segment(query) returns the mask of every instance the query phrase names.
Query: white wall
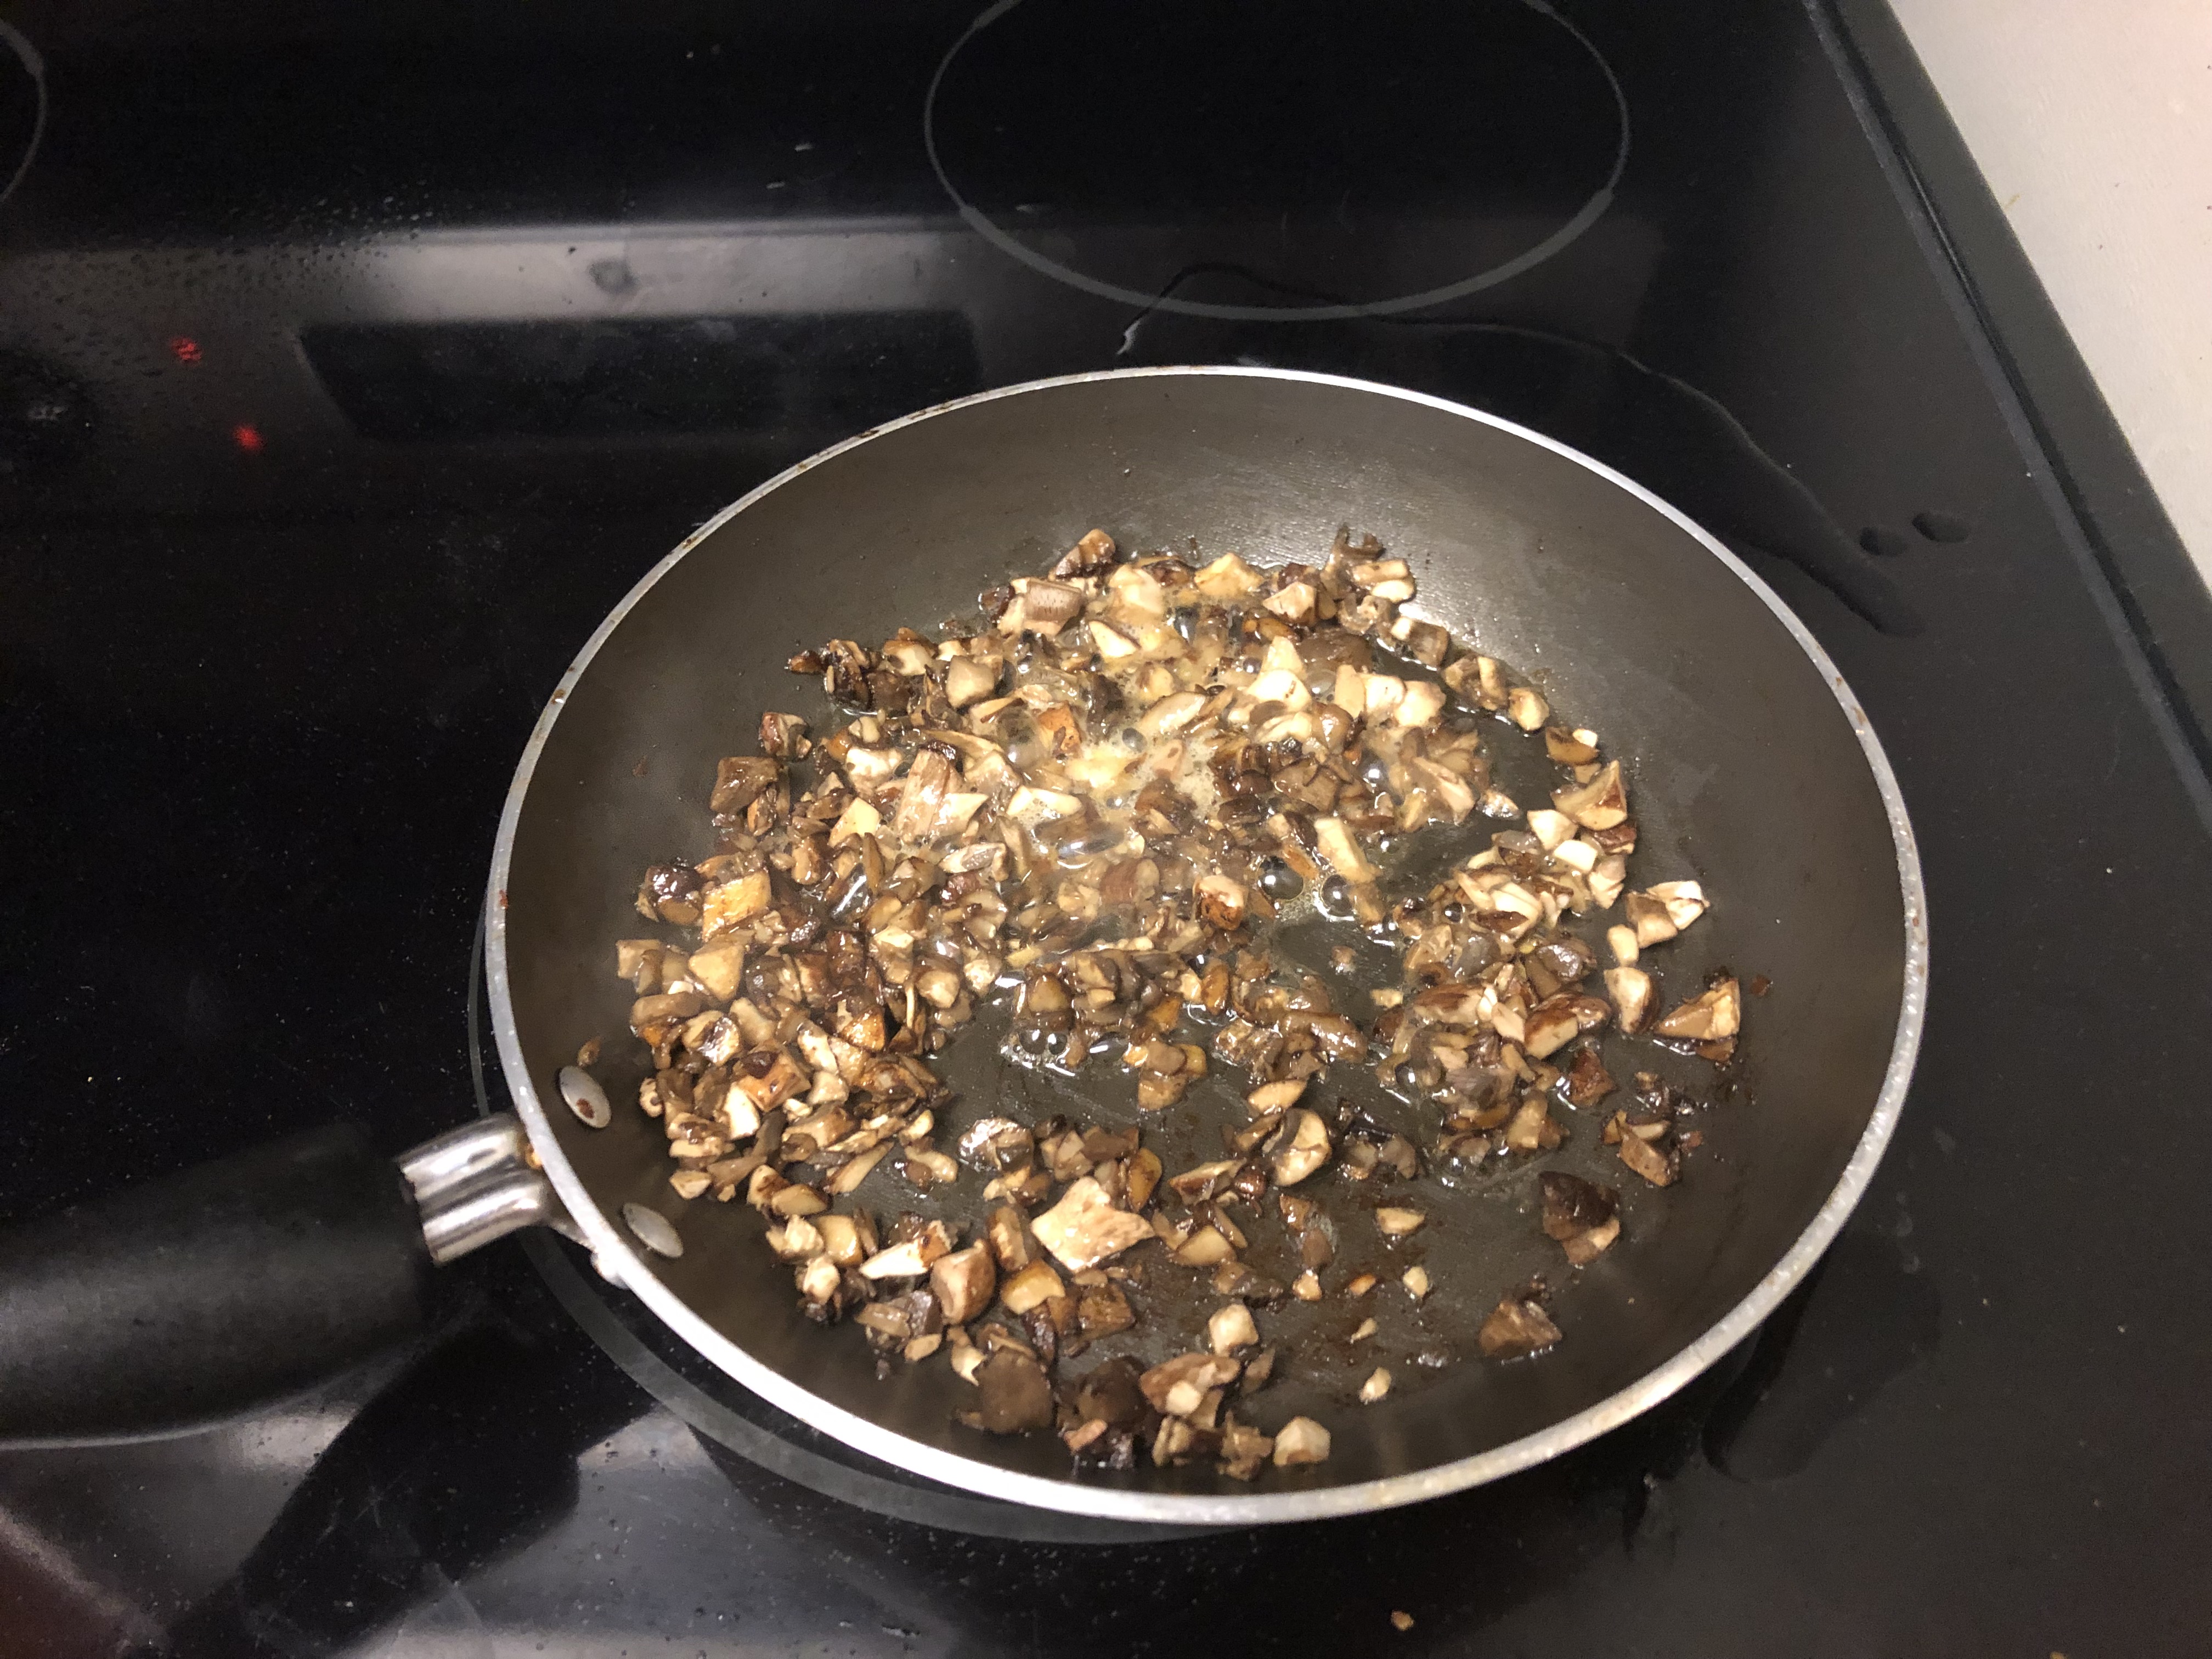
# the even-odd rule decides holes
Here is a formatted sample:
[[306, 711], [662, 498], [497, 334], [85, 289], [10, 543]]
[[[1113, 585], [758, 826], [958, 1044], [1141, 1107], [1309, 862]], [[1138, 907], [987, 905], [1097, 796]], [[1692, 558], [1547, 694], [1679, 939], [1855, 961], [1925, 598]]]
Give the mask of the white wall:
[[2199, 568], [2212, 580], [2212, 0], [1890, 0], [1893, 8]]

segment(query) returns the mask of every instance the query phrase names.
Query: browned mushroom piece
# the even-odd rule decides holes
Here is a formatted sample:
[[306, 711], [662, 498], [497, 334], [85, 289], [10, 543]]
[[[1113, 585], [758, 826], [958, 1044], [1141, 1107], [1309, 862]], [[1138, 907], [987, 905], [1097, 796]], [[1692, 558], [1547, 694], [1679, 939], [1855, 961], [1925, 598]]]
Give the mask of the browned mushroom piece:
[[987, 1311], [996, 1291], [997, 1271], [988, 1243], [979, 1243], [942, 1256], [930, 1265], [931, 1284], [948, 1323], [963, 1324]]
[[1604, 1066], [1595, 1048], [1585, 1045], [1576, 1051], [1563, 1076], [1560, 1087], [1564, 1098], [1574, 1107], [1585, 1108], [1599, 1103], [1618, 1086]]
[[962, 1423], [994, 1434], [1010, 1434], [1052, 1427], [1054, 1413], [1052, 1389], [1043, 1368], [1036, 1358], [1012, 1348], [1001, 1348], [984, 1359], [972, 1378], [982, 1395], [977, 1410], [959, 1413]]
[[1540, 1280], [1505, 1294], [1476, 1334], [1479, 1348], [1486, 1358], [1510, 1358], [1540, 1352], [1560, 1341], [1563, 1334], [1542, 1306], [1543, 1290]]
[[1741, 995], [1737, 981], [1732, 977], [1722, 977], [1702, 994], [1680, 1004], [1654, 1023], [1652, 1031], [1660, 1036], [1702, 1042], [1715, 1041], [1735, 1036], [1741, 1027]]
[[1680, 1148], [1669, 1122], [1634, 1122], [1625, 1114], [1617, 1114], [1613, 1124], [1619, 1133], [1618, 1152], [1621, 1162], [1655, 1187], [1666, 1187], [1674, 1184], [1680, 1174]]
[[1272, 1177], [1278, 1187], [1291, 1187], [1307, 1179], [1328, 1162], [1332, 1149], [1327, 1126], [1317, 1114], [1300, 1109], [1286, 1112], [1280, 1126], [1264, 1148]]
[[1592, 1261], [1613, 1242], [1620, 1233], [1618, 1190], [1565, 1172], [1547, 1171], [1539, 1176], [1542, 1203], [1542, 1230], [1547, 1237], [1561, 1243], [1571, 1264], [1580, 1266]]
[[1226, 1355], [1194, 1352], [1176, 1356], [1143, 1372], [1139, 1384], [1146, 1400], [1154, 1409], [1168, 1416], [1188, 1417], [1202, 1409], [1208, 1394], [1235, 1381], [1242, 1367], [1237, 1360]]

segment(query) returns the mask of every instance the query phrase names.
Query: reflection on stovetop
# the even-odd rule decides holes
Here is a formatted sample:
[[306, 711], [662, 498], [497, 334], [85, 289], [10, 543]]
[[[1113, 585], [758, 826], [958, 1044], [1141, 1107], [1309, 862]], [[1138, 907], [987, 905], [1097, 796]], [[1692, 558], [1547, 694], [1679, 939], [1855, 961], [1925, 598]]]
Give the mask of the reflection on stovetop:
[[[672, 1638], [712, 1655], [788, 1651], [832, 1628], [858, 1652], [1346, 1651], [1383, 1638], [1393, 1609], [1457, 1633], [1508, 1624], [1566, 1592], [1632, 1608], [1664, 1573], [1675, 1547], [1674, 1512], [1706, 1484], [1784, 1481], [1889, 1380], [1935, 1347], [1935, 1297], [1893, 1240], [1855, 1230], [1767, 1332], [1650, 1414], [1565, 1457], [1490, 1487], [1387, 1514], [1309, 1525], [1109, 1543], [1014, 1540], [917, 1523], [837, 1500], [763, 1468], [644, 1394], [568, 1316], [511, 1243], [471, 1266], [445, 1327], [399, 1371], [220, 1431], [149, 1445], [18, 1456], [0, 1473], [0, 1574], [101, 1621], [100, 1637], [52, 1652], [132, 1651], [209, 1659], [311, 1654], [427, 1656], [492, 1650], [465, 1643], [547, 1641], [549, 1653], [615, 1654], [630, 1644]], [[95, 1534], [118, 1525], [194, 1547], [125, 1551], [132, 1579], [116, 1588], [40, 1580], [40, 1561], [82, 1558]], [[70, 1499], [97, 1467], [101, 1486], [131, 1492], [131, 1513], [86, 1517]]]

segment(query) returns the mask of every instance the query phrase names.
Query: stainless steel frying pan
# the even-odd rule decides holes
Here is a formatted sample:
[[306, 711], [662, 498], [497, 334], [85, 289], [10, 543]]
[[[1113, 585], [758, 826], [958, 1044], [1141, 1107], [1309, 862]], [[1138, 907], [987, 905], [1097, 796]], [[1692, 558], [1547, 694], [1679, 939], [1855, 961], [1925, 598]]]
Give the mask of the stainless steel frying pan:
[[[499, 828], [489, 894], [488, 984], [505, 1076], [536, 1170], [511, 1120], [473, 1125], [364, 1177], [357, 1149], [275, 1148], [219, 1189], [187, 1176], [118, 1237], [118, 1211], [88, 1211], [0, 1243], [0, 1432], [70, 1432], [295, 1382], [419, 1317], [426, 1254], [443, 1259], [526, 1222], [554, 1222], [714, 1364], [782, 1409], [885, 1462], [957, 1487], [1030, 1505], [1133, 1520], [1216, 1525], [1295, 1520], [1405, 1504], [1483, 1482], [1571, 1449], [1668, 1396], [1750, 1332], [1807, 1272], [1857, 1201], [1894, 1127], [1921, 1030], [1928, 944], [1917, 858], [1896, 781], [1848, 686], [1801, 623], [1716, 539], [1626, 478], [1541, 436], [1468, 409], [1382, 386], [1280, 371], [1203, 368], [1080, 375], [994, 392], [905, 418], [805, 461], [726, 509], [649, 573], [599, 627], [553, 694], [523, 754]], [[818, 693], [781, 668], [790, 652], [833, 636], [869, 640], [970, 609], [981, 587], [1048, 562], [1097, 523], [1126, 545], [1236, 548], [1259, 563], [1315, 556], [1340, 522], [1372, 531], [1416, 567], [1419, 612], [1537, 677], [1553, 704], [1630, 759], [1641, 879], [1698, 875], [1717, 902], [1662, 969], [1662, 990], [1722, 962], [1773, 985], [1749, 1010], [1738, 1087], [1713, 1105], [1684, 1182], [1664, 1194], [1632, 1190], [1623, 1243], [1571, 1278], [1531, 1218], [1532, 1172], [1433, 1199], [1428, 1302], [1392, 1304], [1374, 1352], [1350, 1353], [1326, 1308], [1291, 1339], [1295, 1363], [1253, 1403], [1262, 1427], [1303, 1410], [1331, 1425], [1332, 1457], [1240, 1485], [1200, 1466], [1073, 1477], [1052, 1436], [992, 1437], [951, 1421], [969, 1391], [940, 1364], [879, 1379], [860, 1333], [807, 1323], [746, 1206], [675, 1199], [660, 1127], [624, 1105], [627, 987], [611, 974], [611, 941], [638, 929], [630, 899], [642, 866], [699, 850], [716, 757], [741, 751], [764, 709], [821, 714]], [[1127, 1079], [1109, 1066], [1071, 1082], [1012, 1066], [980, 1032], [943, 1057], [963, 1113], [1134, 1120]], [[1546, 1269], [1565, 1340], [1537, 1359], [1498, 1364], [1474, 1357], [1472, 1331], [1505, 1285]], [[131, 1350], [115, 1326], [166, 1321], [187, 1389], [100, 1383]], [[590, 1128], [562, 1104], [555, 1077], [592, 1036], [605, 1038], [612, 1125]], [[1456, 1344], [1462, 1357], [1370, 1407], [1348, 1402], [1372, 1358]], [[1212, 1155], [1213, 1109], [1194, 1091], [1192, 1109], [1146, 1121], [1170, 1170]], [[647, 1249], [623, 1210], [642, 1205], [672, 1224], [681, 1255]], [[880, 1212], [913, 1202], [886, 1168], [859, 1195]], [[1607, 1158], [1586, 1121], [1559, 1158], [1595, 1172]], [[223, 1341], [257, 1299], [261, 1364]], [[1166, 1318], [1137, 1343], [1180, 1348]], [[240, 1282], [210, 1302], [210, 1261]], [[148, 1274], [175, 1233], [173, 1272]]]

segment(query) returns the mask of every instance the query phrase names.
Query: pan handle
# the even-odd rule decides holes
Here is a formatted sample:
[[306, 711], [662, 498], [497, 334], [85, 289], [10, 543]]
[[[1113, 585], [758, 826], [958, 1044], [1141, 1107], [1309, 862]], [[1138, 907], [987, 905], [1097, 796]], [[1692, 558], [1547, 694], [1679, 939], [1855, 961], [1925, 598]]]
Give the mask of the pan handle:
[[504, 1114], [445, 1134], [392, 1162], [349, 1126], [315, 1131], [259, 1147], [0, 1232], [0, 1442], [70, 1443], [171, 1432], [294, 1394], [407, 1340], [424, 1328], [433, 1297], [433, 1267], [527, 1224], [572, 1229], [548, 1182], [527, 1161], [520, 1124]]

